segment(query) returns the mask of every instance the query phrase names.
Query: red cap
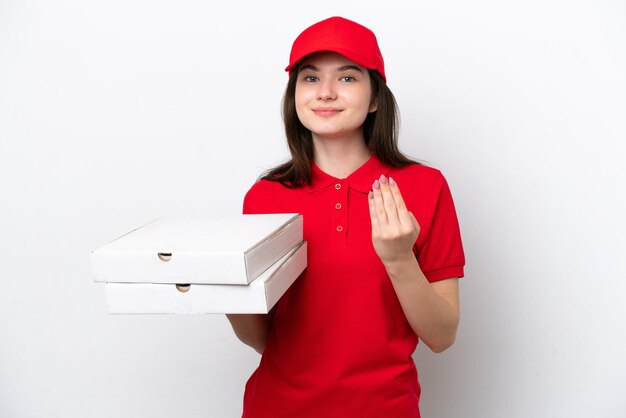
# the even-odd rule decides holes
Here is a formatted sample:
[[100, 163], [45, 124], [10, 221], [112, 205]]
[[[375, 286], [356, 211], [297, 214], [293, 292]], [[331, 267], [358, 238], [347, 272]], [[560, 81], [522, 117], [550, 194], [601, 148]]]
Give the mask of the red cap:
[[386, 82], [383, 59], [374, 33], [369, 29], [353, 21], [340, 17], [332, 17], [314, 24], [306, 29], [297, 37], [292, 46], [289, 64], [284, 70], [290, 72], [301, 59], [315, 52], [328, 51], [339, 53], [357, 64], [368, 69], [376, 70]]

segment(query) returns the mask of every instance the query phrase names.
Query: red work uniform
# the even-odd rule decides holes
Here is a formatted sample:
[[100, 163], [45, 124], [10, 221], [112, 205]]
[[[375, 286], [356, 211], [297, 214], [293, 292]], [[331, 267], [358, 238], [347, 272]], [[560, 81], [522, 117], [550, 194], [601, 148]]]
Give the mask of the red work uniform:
[[412, 355], [419, 340], [407, 321], [388, 275], [372, 244], [371, 225], [367, 199], [373, 183], [382, 174], [393, 177], [399, 186], [408, 209], [414, 214], [422, 229], [413, 249], [422, 270], [430, 282], [462, 276], [465, 260], [454, 204], [446, 181], [438, 170], [416, 164], [401, 168], [385, 166], [374, 154], [370, 159], [344, 180], [332, 177], [312, 163], [312, 184], [290, 190], [277, 182], [262, 180], [255, 183], [244, 197], [243, 213], [302, 213], [304, 221], [304, 239], [308, 241], [307, 268], [277, 303], [265, 349], [258, 367], [246, 383], [243, 404], [243, 418], [415, 418], [420, 417], [418, 403], [421, 392]]

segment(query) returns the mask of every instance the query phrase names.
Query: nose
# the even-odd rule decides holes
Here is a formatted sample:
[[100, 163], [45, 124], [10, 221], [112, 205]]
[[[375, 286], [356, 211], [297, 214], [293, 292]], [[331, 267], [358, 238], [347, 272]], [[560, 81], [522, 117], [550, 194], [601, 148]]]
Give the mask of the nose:
[[318, 99], [323, 101], [332, 100], [336, 98], [336, 91], [333, 79], [326, 77], [318, 83]]

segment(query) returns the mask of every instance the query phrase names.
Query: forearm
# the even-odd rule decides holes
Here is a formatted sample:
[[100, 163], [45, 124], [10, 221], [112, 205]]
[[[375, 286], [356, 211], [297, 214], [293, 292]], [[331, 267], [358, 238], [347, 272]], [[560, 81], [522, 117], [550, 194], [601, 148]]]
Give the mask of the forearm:
[[266, 314], [226, 314], [227, 317], [230, 322], [237, 337], [245, 344], [251, 347], [260, 354], [262, 354], [264, 350], [270, 326], [270, 315]]
[[455, 339], [459, 320], [459, 308], [446, 300], [436, 292], [424, 275], [415, 257], [412, 255], [385, 266], [405, 315], [414, 332], [435, 352], [440, 352], [452, 345]]

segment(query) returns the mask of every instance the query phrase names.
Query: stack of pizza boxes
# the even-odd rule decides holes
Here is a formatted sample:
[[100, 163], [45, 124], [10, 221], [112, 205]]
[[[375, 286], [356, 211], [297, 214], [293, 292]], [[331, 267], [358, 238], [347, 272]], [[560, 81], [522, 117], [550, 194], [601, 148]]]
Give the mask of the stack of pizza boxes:
[[104, 283], [108, 313], [127, 314], [159, 313], [184, 314], [228, 313], [267, 313], [306, 268], [307, 243], [303, 239], [303, 220], [301, 214], [261, 214], [257, 215], [237, 215], [223, 218], [193, 217], [165, 217], [157, 219], [91, 252], [92, 269], [95, 281]]

